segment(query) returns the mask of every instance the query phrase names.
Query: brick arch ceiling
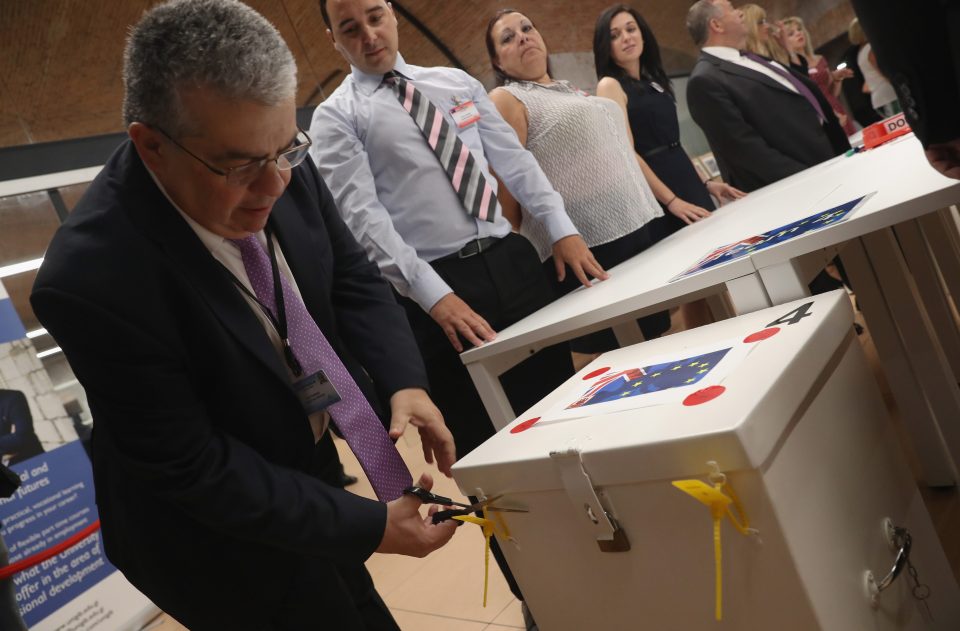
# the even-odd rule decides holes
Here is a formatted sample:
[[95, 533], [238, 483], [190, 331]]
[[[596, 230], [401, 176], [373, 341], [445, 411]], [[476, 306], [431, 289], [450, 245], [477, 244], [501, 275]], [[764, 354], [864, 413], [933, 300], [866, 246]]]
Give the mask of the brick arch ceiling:
[[[120, 122], [122, 49], [126, 31], [155, 0], [63, 0], [17, 1], [0, 1], [0, 147], [110, 133], [123, 130]], [[535, 20], [552, 53], [590, 52], [593, 24], [600, 11], [611, 3], [604, 0], [399, 0], [401, 50], [409, 62], [422, 65], [452, 65], [451, 56], [488, 86], [492, 77], [483, 40], [486, 23], [496, 10], [510, 5]], [[329, 43], [316, 0], [251, 0], [247, 2], [275, 24], [294, 52], [300, 70], [298, 101], [299, 106], [317, 104], [339, 84], [350, 69]], [[635, 2], [659, 37], [670, 72], [686, 72], [696, 53], [683, 26], [688, 0], [662, 0], [647, 3]], [[846, 0], [774, 0], [763, 3], [772, 16], [801, 15], [810, 26], [814, 43], [822, 43], [842, 33], [853, 14]]]

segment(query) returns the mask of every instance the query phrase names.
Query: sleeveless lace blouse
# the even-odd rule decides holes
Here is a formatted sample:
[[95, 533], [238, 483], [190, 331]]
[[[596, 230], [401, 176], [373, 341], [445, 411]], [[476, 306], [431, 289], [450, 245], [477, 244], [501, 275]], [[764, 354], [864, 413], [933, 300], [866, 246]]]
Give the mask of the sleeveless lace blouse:
[[[526, 147], [535, 157], [551, 183], [563, 198], [568, 215], [590, 248], [630, 234], [663, 213], [640, 169], [629, 141], [624, 117], [618, 105], [609, 99], [586, 95], [562, 80], [547, 87], [531, 82], [511, 82], [502, 87], [526, 106], [528, 117], [528, 135]], [[520, 232], [532, 242], [543, 261], [551, 255], [552, 245], [546, 231], [524, 211]]]

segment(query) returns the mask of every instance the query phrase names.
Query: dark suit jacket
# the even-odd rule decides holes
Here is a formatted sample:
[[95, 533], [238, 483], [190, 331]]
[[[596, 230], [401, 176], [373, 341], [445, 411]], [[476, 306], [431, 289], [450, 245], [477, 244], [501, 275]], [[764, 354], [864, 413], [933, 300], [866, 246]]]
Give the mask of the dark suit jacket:
[[896, 89], [901, 105], [911, 127], [924, 146], [951, 141], [960, 137], [960, 28], [960, 4], [953, 0], [925, 0], [921, 2], [907, 2], [903, 0], [854, 0], [853, 5], [876, 56], [880, 68]]
[[[31, 301], [40, 320], [59, 342], [86, 392], [94, 419], [92, 459], [106, 554], [136, 586], [192, 630], [272, 628], [271, 614], [282, 609], [289, 616], [301, 615], [302, 628], [316, 628], [322, 619], [333, 629], [362, 629], [356, 604], [376, 597], [362, 563], [380, 543], [385, 523], [386, 506], [327, 485], [315, 475], [335, 458], [329, 437], [315, 446], [309, 422], [288, 381], [286, 370], [262, 326], [224, 270], [156, 186], [128, 140], [112, 157], [55, 236], [36, 279]], [[288, 189], [275, 205], [270, 222], [311, 314], [370, 400], [376, 402], [369, 374], [383, 398], [404, 387], [426, 387], [425, 372], [408, 324], [389, 287], [343, 223], [311, 160], [294, 169]]]
[[14, 390], [0, 390], [0, 455], [13, 455], [9, 464], [16, 464], [44, 452], [34, 430], [33, 422], [26, 397], [22, 392]]
[[794, 72], [820, 100], [827, 123], [821, 126], [816, 113], [805, 98], [762, 73], [756, 72], [706, 53], [701, 53], [688, 81], [687, 92], [688, 107], [694, 120], [704, 131], [725, 181], [742, 190], [751, 191], [775, 182], [846, 151], [849, 145], [830, 106], [812, 81]]

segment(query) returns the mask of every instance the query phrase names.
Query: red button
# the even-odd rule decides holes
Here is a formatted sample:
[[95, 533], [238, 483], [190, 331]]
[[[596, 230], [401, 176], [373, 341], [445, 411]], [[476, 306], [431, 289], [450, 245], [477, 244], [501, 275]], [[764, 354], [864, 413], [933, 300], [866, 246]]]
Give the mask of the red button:
[[689, 395], [684, 399], [683, 404], [685, 406], [694, 406], [708, 402], [716, 398], [725, 392], [726, 388], [723, 386], [715, 385], [697, 391]]
[[511, 429], [509, 433], [515, 434], [523, 432], [529, 429], [539, 421], [541, 417], [535, 417], [520, 423]]
[[588, 380], [603, 374], [611, 369], [610, 367], [603, 367], [595, 370], [589, 373], [582, 378], [584, 380]]
[[743, 341], [745, 343], [752, 343], [762, 341], [774, 336], [781, 331], [779, 327], [773, 327], [759, 331], [747, 336]]

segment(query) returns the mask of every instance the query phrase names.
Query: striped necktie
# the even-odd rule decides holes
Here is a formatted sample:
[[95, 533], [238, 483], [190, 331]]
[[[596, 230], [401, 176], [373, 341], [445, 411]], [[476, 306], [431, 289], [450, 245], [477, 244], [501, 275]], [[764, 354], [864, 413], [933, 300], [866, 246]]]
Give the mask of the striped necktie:
[[392, 70], [384, 76], [384, 81], [391, 85], [402, 106], [411, 116], [440, 162], [465, 210], [471, 216], [484, 221], [493, 222], [496, 216], [497, 197], [469, 149], [461, 140], [438, 108], [410, 82]]

